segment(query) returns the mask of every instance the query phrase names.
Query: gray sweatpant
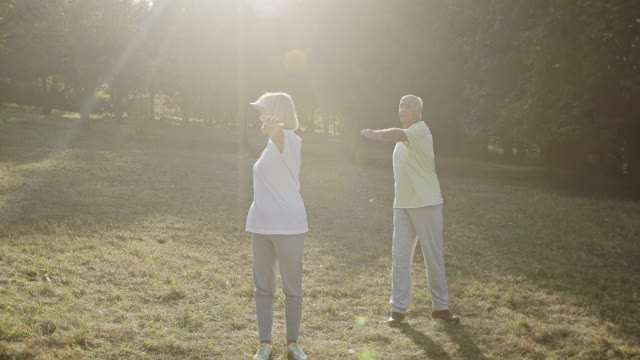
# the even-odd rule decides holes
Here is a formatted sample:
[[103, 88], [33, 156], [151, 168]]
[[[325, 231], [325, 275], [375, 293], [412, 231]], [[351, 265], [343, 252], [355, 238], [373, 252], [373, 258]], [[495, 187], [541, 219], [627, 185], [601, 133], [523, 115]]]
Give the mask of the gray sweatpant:
[[392, 244], [392, 294], [390, 302], [393, 312], [405, 313], [411, 301], [411, 266], [417, 241], [420, 241], [426, 269], [428, 286], [432, 297], [432, 307], [434, 311], [448, 309], [448, 294], [443, 253], [443, 205], [435, 205], [416, 208], [394, 208], [394, 230]]
[[303, 254], [305, 234], [287, 235], [272, 235], [252, 234], [253, 266], [253, 276], [255, 288], [254, 294], [256, 305], [259, 341], [270, 342], [273, 323], [273, 310], [274, 296], [276, 289], [276, 273], [279, 266], [285, 300], [286, 339], [290, 341], [297, 341], [301, 321], [303, 297], [302, 288], [303, 262]]

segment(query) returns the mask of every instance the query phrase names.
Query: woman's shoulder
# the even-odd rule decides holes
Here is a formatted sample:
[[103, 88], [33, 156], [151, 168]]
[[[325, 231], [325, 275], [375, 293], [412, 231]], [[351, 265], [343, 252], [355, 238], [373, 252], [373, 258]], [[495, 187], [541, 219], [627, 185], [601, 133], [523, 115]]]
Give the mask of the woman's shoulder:
[[301, 140], [303, 139], [294, 132], [294, 131], [286, 129], [283, 129], [283, 131], [285, 139], [290, 140], [290, 141], [293, 140], [299, 142], [303, 141]]

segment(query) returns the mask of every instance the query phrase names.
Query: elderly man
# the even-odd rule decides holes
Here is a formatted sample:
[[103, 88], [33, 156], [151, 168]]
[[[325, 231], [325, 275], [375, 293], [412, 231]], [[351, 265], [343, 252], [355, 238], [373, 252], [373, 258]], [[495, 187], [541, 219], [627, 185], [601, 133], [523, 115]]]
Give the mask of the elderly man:
[[389, 325], [398, 325], [403, 321], [411, 299], [411, 265], [417, 241], [420, 241], [427, 273], [428, 286], [432, 297], [432, 318], [454, 323], [459, 322], [459, 318], [452, 315], [448, 308], [448, 294], [443, 253], [443, 200], [435, 168], [432, 134], [425, 122], [421, 120], [423, 103], [419, 96], [407, 95], [401, 98], [399, 106], [399, 117], [402, 127], [379, 130], [366, 129], [361, 131], [362, 135], [372, 140], [396, 143], [393, 155], [393, 167], [395, 183], [394, 216], [394, 228], [392, 244], [392, 279], [391, 314], [388, 320]]

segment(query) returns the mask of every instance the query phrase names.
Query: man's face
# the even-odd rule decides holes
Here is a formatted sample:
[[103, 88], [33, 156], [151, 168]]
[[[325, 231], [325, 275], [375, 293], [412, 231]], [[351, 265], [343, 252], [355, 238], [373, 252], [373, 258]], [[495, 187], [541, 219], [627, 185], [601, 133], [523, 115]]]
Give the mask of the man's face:
[[401, 99], [399, 106], [399, 117], [400, 121], [405, 128], [409, 126], [418, 121], [420, 117], [420, 113], [419, 106], [417, 99], [410, 97], [406, 97]]

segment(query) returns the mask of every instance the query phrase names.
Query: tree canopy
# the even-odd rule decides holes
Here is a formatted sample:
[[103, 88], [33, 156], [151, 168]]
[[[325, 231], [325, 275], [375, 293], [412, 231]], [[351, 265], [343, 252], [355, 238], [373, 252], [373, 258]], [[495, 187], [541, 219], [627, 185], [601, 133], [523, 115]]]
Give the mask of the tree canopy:
[[375, 0], [244, 1], [232, 0], [0, 0], [0, 101], [40, 105], [45, 113], [54, 108], [78, 111], [86, 118], [90, 112], [109, 112], [120, 118], [136, 98], [149, 100], [152, 117], [156, 94], [161, 94], [185, 116], [232, 124], [245, 117], [246, 104], [267, 90], [289, 91], [296, 101], [305, 128], [312, 127], [309, 118], [340, 119], [340, 134], [348, 135], [363, 127], [388, 127], [395, 124], [398, 99], [411, 92], [425, 99], [425, 118], [434, 132], [439, 152], [467, 156], [484, 156], [491, 143], [501, 148], [507, 162], [537, 158], [553, 169], [571, 169], [574, 173], [623, 179], [639, 190], [640, 184], [640, 2], [633, 0], [600, 1], [596, 0], [403, 0], [397, 1]]

